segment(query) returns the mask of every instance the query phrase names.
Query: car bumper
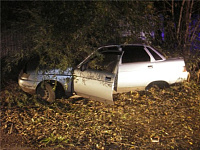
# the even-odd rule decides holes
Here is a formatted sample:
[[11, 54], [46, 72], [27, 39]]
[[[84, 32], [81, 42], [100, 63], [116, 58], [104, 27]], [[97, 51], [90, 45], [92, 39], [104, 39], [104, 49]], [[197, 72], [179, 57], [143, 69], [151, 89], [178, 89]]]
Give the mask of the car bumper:
[[18, 79], [18, 83], [20, 87], [21, 87], [24, 92], [31, 94], [35, 94], [36, 92], [37, 84], [38, 86], [39, 82], [31, 81], [30, 80]]
[[184, 72], [180, 74], [179, 77], [176, 82], [182, 82], [188, 80], [189, 76], [189, 72]]

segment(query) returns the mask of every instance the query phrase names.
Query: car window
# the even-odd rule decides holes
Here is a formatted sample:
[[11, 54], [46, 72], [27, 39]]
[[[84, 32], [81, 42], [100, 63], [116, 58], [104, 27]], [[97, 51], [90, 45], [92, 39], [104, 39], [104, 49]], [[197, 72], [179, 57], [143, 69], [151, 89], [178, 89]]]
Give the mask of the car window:
[[114, 72], [116, 66], [120, 57], [121, 53], [122, 52], [103, 52], [100, 54], [98, 53], [97, 55], [88, 62], [87, 67], [88, 69], [92, 69], [101, 71], [112, 72], [110, 73]]
[[123, 53], [122, 59], [122, 63], [126, 63], [139, 62], [150, 61], [150, 57], [144, 49], [144, 47], [142, 46], [125, 46], [124, 48], [123, 46], [124, 55]]
[[147, 47], [147, 48], [154, 58], [156, 60], [162, 60], [162, 59], [156, 52], [151, 49], [152, 48]]

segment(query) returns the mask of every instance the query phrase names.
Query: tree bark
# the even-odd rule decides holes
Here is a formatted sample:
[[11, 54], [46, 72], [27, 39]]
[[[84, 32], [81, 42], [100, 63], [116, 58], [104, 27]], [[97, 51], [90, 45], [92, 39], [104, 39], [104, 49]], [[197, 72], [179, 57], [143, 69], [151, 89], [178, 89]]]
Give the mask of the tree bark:
[[183, 9], [185, 2], [185, 0], [183, 0], [182, 3], [180, 12], [178, 25], [177, 28], [177, 40], [178, 40], [180, 36], [179, 37], [180, 31], [181, 21], [182, 19]]
[[189, 42], [190, 44], [189, 40], [190, 42], [189, 38], [190, 38], [189, 28], [190, 28], [189, 24], [191, 21], [191, 16], [193, 5], [193, 0], [191, 1], [187, 1], [186, 11], [185, 18], [185, 24], [186, 28], [184, 38], [184, 53], [187, 55], [191, 54], [190, 53], [189, 49], [190, 45]]

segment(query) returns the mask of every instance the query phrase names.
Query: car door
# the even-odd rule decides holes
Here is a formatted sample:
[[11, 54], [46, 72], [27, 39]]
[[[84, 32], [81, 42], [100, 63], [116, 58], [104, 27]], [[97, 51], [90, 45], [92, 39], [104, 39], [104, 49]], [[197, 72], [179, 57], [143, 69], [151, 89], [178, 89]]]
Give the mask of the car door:
[[103, 51], [100, 53], [96, 53], [87, 59], [83, 62], [81, 64], [78, 68], [74, 70], [74, 90], [78, 95], [90, 98], [94, 98], [95, 100], [102, 101], [105, 103], [109, 104], [113, 104], [113, 90], [115, 85], [115, 78], [117, 74], [118, 68], [118, 64], [121, 57], [122, 52], [117, 50], [110, 50], [108, 51]]
[[149, 55], [144, 48], [144, 46], [138, 45], [126, 45], [128, 46], [124, 46], [123, 49], [124, 53], [122, 57], [122, 60], [119, 65], [118, 84], [118, 92], [124, 92], [137, 89], [140, 90], [144, 89], [146, 85], [150, 82], [153, 77], [153, 64]]

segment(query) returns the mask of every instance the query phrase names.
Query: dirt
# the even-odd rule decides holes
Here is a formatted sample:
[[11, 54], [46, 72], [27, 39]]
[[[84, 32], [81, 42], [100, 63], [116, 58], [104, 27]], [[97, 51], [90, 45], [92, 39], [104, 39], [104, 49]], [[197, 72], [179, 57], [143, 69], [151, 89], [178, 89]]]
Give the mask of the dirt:
[[148, 94], [137, 92], [131, 92], [120, 94], [115, 96], [115, 106], [105, 106], [104, 104], [86, 99], [78, 98], [74, 100], [65, 99], [57, 100], [54, 104], [49, 104], [38, 101], [34, 97], [28, 96], [18, 88], [16, 83], [13, 84], [5, 88], [1, 93], [1, 110], [0, 115], [1, 124], [0, 129], [1, 131], [0, 142], [2, 150], [30, 150], [38, 149], [42, 150], [70, 149], [196, 149], [200, 148], [200, 132], [199, 117], [200, 103], [199, 86], [194, 84], [189, 83], [185, 85], [174, 87], [164, 90], [154, 90]]
[[[23, 137], [19, 134], [14, 133], [10, 134], [6, 134], [2, 131], [1, 130], [0, 141], [0, 150], [38, 150], [38, 148], [34, 148], [31, 146], [23, 142], [27, 141], [26, 140], [25, 137]], [[49, 147], [45, 148], [40, 148], [40, 150], [59, 150], [59, 148], [54, 148]]]
[[1, 149], [4, 150], [17, 150], [28, 149], [27, 146], [24, 142], [25, 141], [24, 137], [20, 136], [20, 135], [15, 133], [11, 134], [5, 134], [2, 130], [1, 132], [0, 141]]

